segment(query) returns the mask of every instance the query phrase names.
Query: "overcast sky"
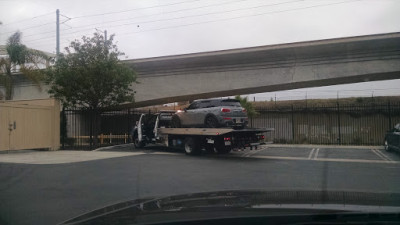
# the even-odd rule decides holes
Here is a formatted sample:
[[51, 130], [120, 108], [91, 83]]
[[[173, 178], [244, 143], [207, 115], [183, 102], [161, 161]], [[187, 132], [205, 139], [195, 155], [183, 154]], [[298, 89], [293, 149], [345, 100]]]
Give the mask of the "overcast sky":
[[[114, 34], [120, 50], [126, 53], [126, 58], [141, 58], [238, 48], [332, 38], [394, 32], [400, 32], [400, 0], [217, 0], [115, 0], [111, 1], [91, 0], [0, 0], [0, 33], [0, 45], [5, 44], [6, 39], [18, 29], [23, 33], [23, 43], [29, 47], [55, 53], [55, 28], [56, 8], [61, 12], [61, 49], [71, 41], [84, 35], [90, 35], [97, 30], [107, 30], [108, 34]], [[400, 79], [392, 81], [371, 82], [360, 84], [305, 89], [257, 95], [261, 99], [269, 99], [276, 94], [278, 99], [294, 99], [300, 96], [317, 97], [336, 97], [339, 90], [339, 97], [382, 95], [400, 95]]]

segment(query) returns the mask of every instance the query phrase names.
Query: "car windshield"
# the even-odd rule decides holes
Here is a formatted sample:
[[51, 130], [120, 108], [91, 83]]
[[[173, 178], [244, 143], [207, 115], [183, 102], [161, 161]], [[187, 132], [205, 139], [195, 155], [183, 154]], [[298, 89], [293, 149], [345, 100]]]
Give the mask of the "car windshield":
[[[280, 216], [289, 220], [303, 214], [309, 219], [322, 219], [315, 214], [344, 213], [372, 213], [362, 219], [393, 218], [374, 214], [400, 212], [400, 0], [158, 0], [0, 0], [0, 225], [51, 224], [162, 224], [179, 221], [183, 224], [203, 220], [237, 218]], [[337, 215], [320, 223], [340, 223], [351, 217]], [[293, 220], [293, 224], [305, 223]]]

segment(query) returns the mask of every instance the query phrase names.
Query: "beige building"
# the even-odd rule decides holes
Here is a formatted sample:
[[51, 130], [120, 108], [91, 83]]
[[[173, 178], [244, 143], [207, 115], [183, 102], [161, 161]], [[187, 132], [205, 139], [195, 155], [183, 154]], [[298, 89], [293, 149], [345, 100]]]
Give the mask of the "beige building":
[[60, 103], [54, 99], [40, 99], [42, 100], [12, 101], [8, 101], [0, 102], [0, 151], [5, 150], [36, 149], [42, 149], [57, 150], [60, 146]]

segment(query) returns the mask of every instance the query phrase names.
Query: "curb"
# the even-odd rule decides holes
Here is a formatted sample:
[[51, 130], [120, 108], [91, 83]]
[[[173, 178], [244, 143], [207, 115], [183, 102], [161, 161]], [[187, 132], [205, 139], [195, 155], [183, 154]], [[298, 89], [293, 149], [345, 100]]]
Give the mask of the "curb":
[[98, 151], [110, 149], [114, 148], [118, 148], [130, 146], [133, 146], [133, 143], [127, 143], [129, 144], [114, 145], [105, 147], [101, 147], [93, 150], [91, 151]]

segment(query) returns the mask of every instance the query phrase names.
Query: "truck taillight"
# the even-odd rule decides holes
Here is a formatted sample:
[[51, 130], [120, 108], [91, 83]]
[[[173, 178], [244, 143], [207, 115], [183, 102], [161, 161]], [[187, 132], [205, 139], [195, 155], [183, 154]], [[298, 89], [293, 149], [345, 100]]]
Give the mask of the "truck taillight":
[[224, 141], [230, 141], [232, 139], [229, 137], [224, 137]]
[[230, 109], [226, 108], [221, 108], [221, 112], [227, 113], [231, 111]]
[[247, 111], [247, 110], [243, 108], [242, 111], [242, 112], [246, 113]]
[[265, 139], [265, 136], [263, 135], [259, 135], [259, 139], [261, 140]]

